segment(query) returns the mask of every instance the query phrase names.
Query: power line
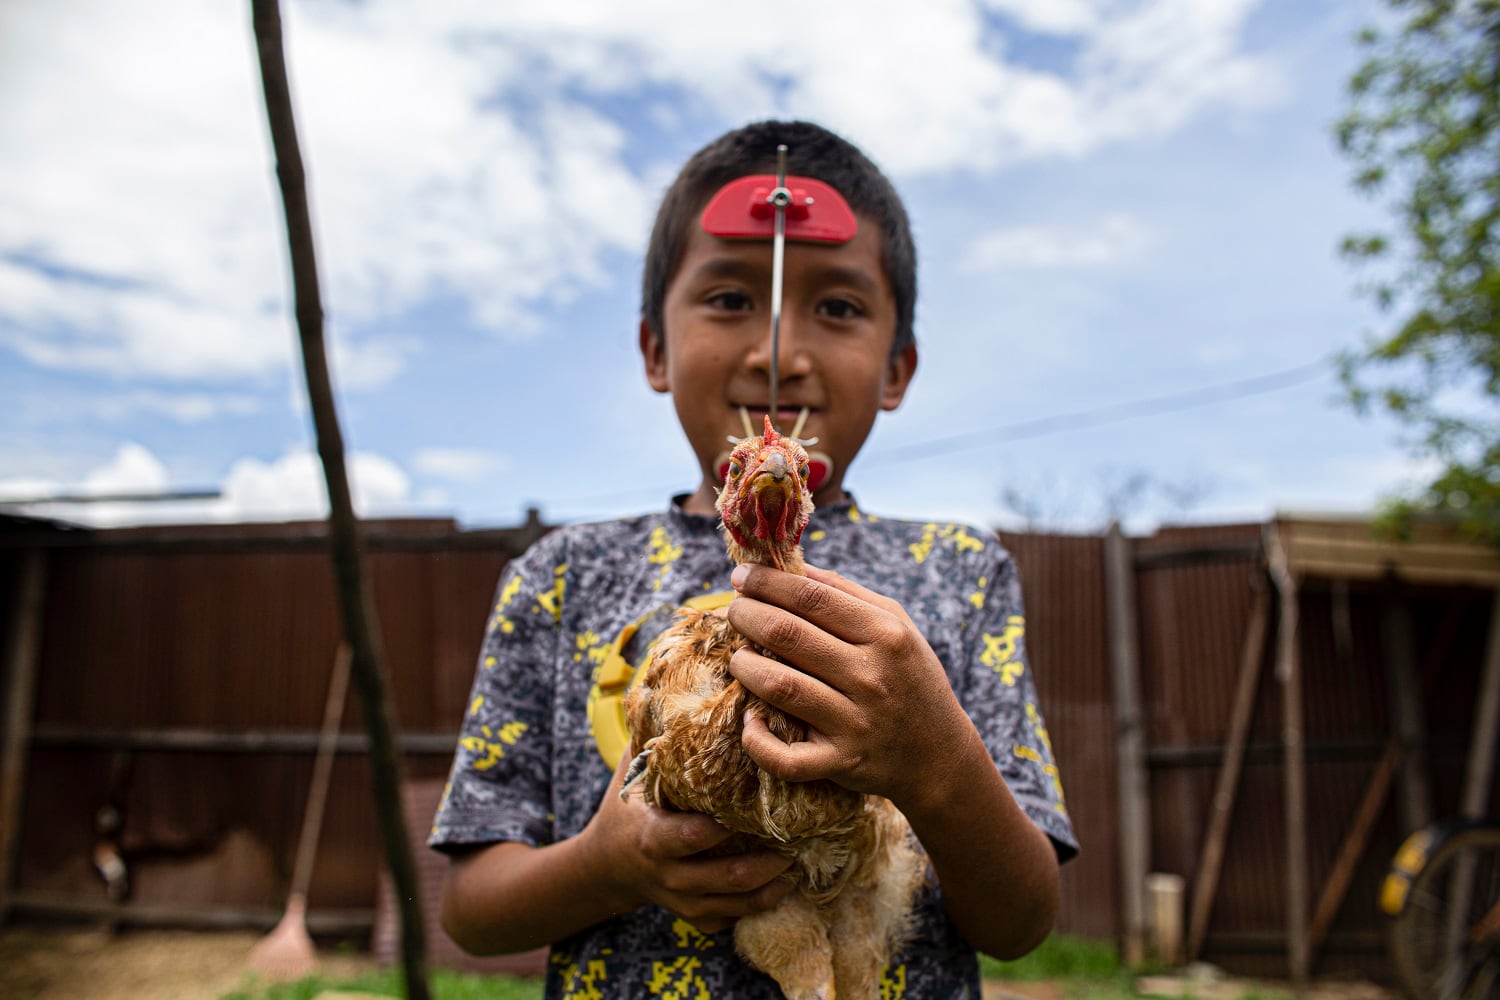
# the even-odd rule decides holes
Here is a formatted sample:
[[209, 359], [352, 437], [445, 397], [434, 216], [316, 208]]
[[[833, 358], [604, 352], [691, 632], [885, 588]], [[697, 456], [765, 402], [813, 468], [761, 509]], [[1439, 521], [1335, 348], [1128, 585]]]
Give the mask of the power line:
[[[1227, 402], [1289, 388], [1332, 373], [1329, 360], [1325, 357], [1280, 371], [1181, 391], [1014, 423], [989, 429], [964, 432], [919, 443], [888, 448], [861, 457], [862, 467], [928, 458], [1066, 431], [1087, 429], [1136, 418], [1159, 415]], [[598, 504], [643, 497], [660, 497], [661, 489], [644, 487], [585, 497], [577, 497], [557, 503], [561, 507]]]
[[1086, 429], [1141, 417], [1160, 415], [1239, 399], [1292, 387], [1330, 373], [1328, 359], [1318, 360], [1280, 371], [1164, 395], [1150, 397], [1019, 422], [990, 429], [964, 432], [920, 443], [884, 449], [864, 459], [865, 466], [939, 456], [992, 445], [998, 442], [1026, 439], [1064, 431]]

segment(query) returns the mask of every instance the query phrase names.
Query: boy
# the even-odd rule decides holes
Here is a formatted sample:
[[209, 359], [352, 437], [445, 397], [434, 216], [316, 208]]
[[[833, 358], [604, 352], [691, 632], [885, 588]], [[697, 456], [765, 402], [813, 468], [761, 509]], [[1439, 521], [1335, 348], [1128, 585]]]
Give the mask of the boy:
[[[825, 779], [891, 799], [905, 814], [931, 861], [913, 941], [882, 975], [886, 996], [947, 998], [980, 995], [975, 950], [1015, 958], [1044, 939], [1056, 917], [1058, 864], [1077, 851], [1024, 655], [1020, 590], [1013, 563], [989, 533], [960, 526], [883, 521], [860, 512], [842, 479], [880, 411], [898, 407], [915, 371], [915, 255], [905, 210], [890, 183], [857, 149], [817, 125], [766, 121], [728, 133], [691, 158], [663, 200], [647, 252], [639, 339], [647, 380], [670, 395], [699, 466], [700, 485], [661, 514], [557, 530], [506, 569], [488, 627], [463, 735], [430, 843], [453, 856], [443, 902], [443, 926], [467, 950], [495, 954], [551, 944], [547, 997], [777, 997], [775, 983], [735, 957], [730, 929], [738, 917], [772, 907], [789, 889], [786, 860], [770, 852], [713, 857], [726, 832], [706, 816], [661, 811], [618, 795], [624, 762], [611, 775], [588, 719], [613, 639], [654, 608], [734, 588], [727, 614], [735, 627], [784, 663], [742, 649], [730, 669], [750, 690], [810, 724], [808, 741], [787, 745], [753, 724], [744, 731], [744, 748], [763, 768], [791, 780]], [[757, 428], [769, 408], [772, 251], [766, 239], [726, 239], [705, 230], [701, 215], [717, 191], [748, 175], [775, 174], [777, 145], [787, 145], [786, 174], [827, 182], [851, 208], [858, 228], [845, 242], [786, 242], [780, 307], [777, 423], [817, 441], [828, 468], [804, 542], [810, 580], [759, 567], [729, 565], [713, 505], [726, 436], [744, 434], [743, 410]], [[628, 444], [616, 475], [629, 476]]]

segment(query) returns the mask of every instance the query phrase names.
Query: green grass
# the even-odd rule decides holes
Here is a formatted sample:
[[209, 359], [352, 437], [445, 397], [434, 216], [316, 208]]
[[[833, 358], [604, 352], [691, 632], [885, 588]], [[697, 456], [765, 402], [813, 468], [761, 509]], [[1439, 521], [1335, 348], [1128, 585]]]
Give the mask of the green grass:
[[1003, 962], [986, 955], [981, 956], [981, 972], [985, 978], [1019, 981], [1054, 980], [1129, 981], [1131, 973], [1122, 963], [1113, 943], [1054, 933], [1032, 952], [1016, 961]]
[[[406, 996], [400, 971], [392, 969], [350, 977], [330, 978], [312, 976], [300, 980], [225, 994], [220, 1000], [311, 1000], [326, 991], [354, 992], [399, 998]], [[428, 973], [432, 1000], [539, 1000], [543, 995], [542, 979], [494, 975], [463, 974], [439, 970]]]

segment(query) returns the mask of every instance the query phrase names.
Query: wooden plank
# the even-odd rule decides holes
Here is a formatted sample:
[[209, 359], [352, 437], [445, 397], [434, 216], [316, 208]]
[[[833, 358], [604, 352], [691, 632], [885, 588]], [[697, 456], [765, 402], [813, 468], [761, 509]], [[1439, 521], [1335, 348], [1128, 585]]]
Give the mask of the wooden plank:
[[30, 749], [36, 686], [45, 601], [46, 556], [43, 550], [29, 549], [18, 558], [18, 580], [7, 622], [7, 633], [11, 640], [5, 652], [6, 700], [3, 741], [0, 747], [0, 923], [4, 922], [10, 906], [11, 890], [19, 851], [21, 816], [27, 765]]
[[[30, 743], [34, 748], [152, 752], [272, 753], [301, 754], [316, 753], [320, 735], [316, 730], [294, 729], [224, 731], [190, 727], [123, 728], [100, 728], [76, 724], [43, 723], [33, 726]], [[399, 745], [403, 753], [414, 755], [451, 755], [456, 747], [459, 734], [455, 732], [409, 732], [400, 734]], [[363, 754], [368, 752], [369, 740], [366, 734], [358, 732], [341, 732], [334, 745], [339, 754]]]
[[1308, 930], [1308, 874], [1306, 818], [1306, 773], [1304, 756], [1304, 714], [1300, 659], [1298, 647], [1299, 616], [1297, 582], [1290, 569], [1286, 553], [1275, 525], [1269, 529], [1268, 557], [1271, 574], [1280, 595], [1280, 616], [1277, 659], [1277, 677], [1282, 689], [1282, 725], [1286, 859], [1287, 947], [1289, 979], [1298, 990], [1304, 989], [1309, 977]]
[[1110, 649], [1115, 707], [1120, 837], [1119, 846], [1122, 901], [1122, 940], [1125, 962], [1130, 965], [1141, 965], [1145, 956], [1145, 880], [1150, 866], [1149, 797], [1140, 692], [1138, 635], [1133, 568], [1129, 544], [1116, 521], [1110, 527], [1105, 543], [1106, 595], [1109, 614]]
[[1310, 968], [1326, 940], [1328, 932], [1345, 898], [1356, 868], [1366, 849], [1370, 834], [1388, 796], [1402, 751], [1398, 741], [1391, 740], [1367, 785], [1354, 819], [1341, 845], [1312, 917], [1307, 948]]
[[1239, 673], [1232, 704], [1225, 747], [1211, 802], [1210, 824], [1199, 857], [1191, 902], [1186, 960], [1192, 964], [1200, 955], [1217, 889], [1240, 779], [1261, 675], [1270, 615], [1270, 591], [1258, 571], [1254, 578], [1255, 595], [1243, 645]]

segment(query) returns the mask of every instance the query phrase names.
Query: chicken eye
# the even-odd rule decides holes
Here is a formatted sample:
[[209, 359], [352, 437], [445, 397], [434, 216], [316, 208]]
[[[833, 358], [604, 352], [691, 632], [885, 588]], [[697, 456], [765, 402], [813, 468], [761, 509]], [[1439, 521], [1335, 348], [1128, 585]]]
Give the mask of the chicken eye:
[[808, 478], [809, 472], [809, 463], [803, 463], [798, 470], [798, 475], [800, 479], [805, 480]]
[[728, 469], [728, 474], [730, 478], [736, 478], [741, 474], [742, 469], [739, 463], [735, 461], [730, 461]]

